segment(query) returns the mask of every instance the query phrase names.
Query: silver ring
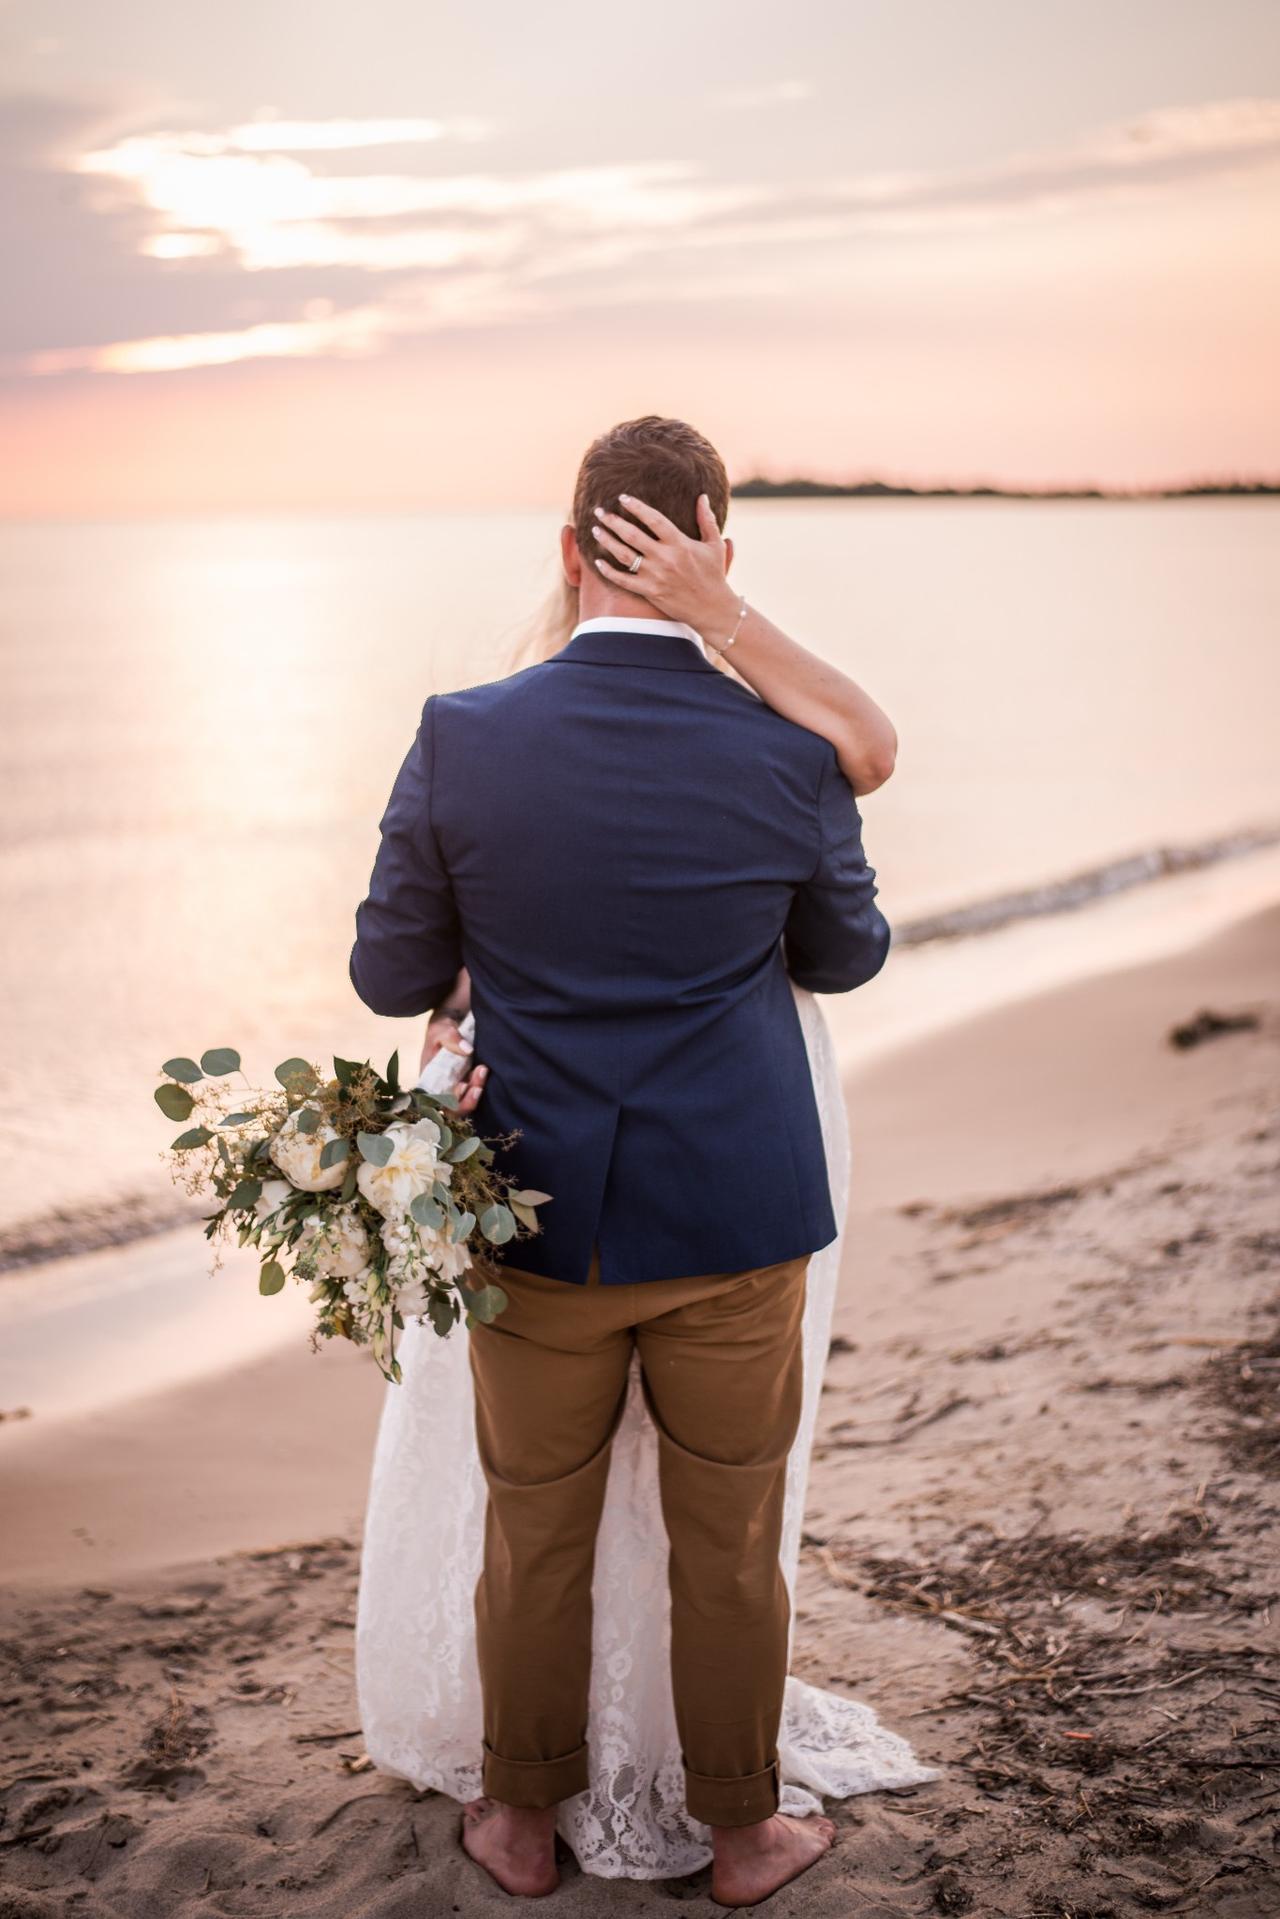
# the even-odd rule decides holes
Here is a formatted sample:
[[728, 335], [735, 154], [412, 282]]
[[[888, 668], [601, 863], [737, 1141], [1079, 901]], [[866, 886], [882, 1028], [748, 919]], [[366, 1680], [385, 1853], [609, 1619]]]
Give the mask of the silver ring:
[[642, 555], [637, 554], [632, 564], [628, 569], [629, 573], [634, 574], [638, 572], [642, 561]]

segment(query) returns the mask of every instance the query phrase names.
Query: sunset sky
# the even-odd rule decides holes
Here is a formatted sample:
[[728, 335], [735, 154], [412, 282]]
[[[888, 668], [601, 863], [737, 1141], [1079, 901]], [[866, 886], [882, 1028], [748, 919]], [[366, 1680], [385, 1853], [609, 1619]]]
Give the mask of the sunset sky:
[[716, 440], [737, 479], [755, 471], [967, 481], [1139, 483], [1280, 470], [1280, 7], [1272, 0], [707, 0], [628, 7], [433, 6], [420, 0], [0, 0], [0, 200], [5, 290], [0, 310], [0, 516], [563, 504], [581, 448], [607, 423], [642, 412], [681, 414]]

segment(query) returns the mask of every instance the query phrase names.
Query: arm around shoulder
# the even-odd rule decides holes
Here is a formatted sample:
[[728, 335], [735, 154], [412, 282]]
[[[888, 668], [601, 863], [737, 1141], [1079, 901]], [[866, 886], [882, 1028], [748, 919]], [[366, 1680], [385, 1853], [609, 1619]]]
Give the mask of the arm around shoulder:
[[876, 904], [875, 870], [867, 863], [862, 843], [861, 818], [851, 786], [841, 771], [833, 748], [824, 754], [818, 794], [819, 857], [812, 877], [796, 891], [783, 932], [787, 970], [797, 984], [815, 993], [843, 993], [866, 983], [882, 969], [890, 945], [890, 927]]
[[349, 975], [358, 995], [375, 1013], [392, 1018], [424, 1014], [443, 1002], [463, 966], [460, 927], [450, 879], [440, 856], [431, 814], [435, 713], [432, 695], [425, 704], [419, 729], [398, 773], [380, 824], [381, 836], [367, 895], [356, 911], [356, 939], [350, 954]]

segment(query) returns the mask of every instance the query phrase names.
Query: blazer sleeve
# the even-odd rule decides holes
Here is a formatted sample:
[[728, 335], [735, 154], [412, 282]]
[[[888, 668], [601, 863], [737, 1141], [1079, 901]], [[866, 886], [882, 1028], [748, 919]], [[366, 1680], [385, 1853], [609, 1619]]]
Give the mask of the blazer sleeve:
[[381, 838], [366, 897], [356, 910], [356, 938], [349, 960], [349, 975], [358, 995], [375, 1013], [393, 1018], [423, 1014], [442, 1004], [463, 965], [460, 925], [451, 883], [440, 855], [431, 815], [435, 712], [433, 695], [426, 701], [418, 731], [398, 773], [380, 825]]
[[784, 952], [788, 971], [797, 984], [815, 993], [846, 992], [870, 980], [883, 966], [890, 944], [890, 929], [876, 902], [875, 875], [863, 852], [860, 815], [851, 786], [841, 771], [833, 747], [824, 756], [818, 791], [819, 855], [814, 873], [795, 893], [784, 928]]

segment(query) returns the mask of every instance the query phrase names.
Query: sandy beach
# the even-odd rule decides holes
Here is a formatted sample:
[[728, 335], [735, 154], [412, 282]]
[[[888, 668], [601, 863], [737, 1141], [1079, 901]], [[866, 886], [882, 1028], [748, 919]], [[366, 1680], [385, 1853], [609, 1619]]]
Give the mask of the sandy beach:
[[[1278, 1426], [1280, 1391], [1280, 908], [1272, 907], [1171, 956], [1057, 986], [882, 1053], [847, 1076], [855, 1193], [801, 1558], [796, 1670], [869, 1702], [943, 1777], [906, 1793], [862, 1795], [831, 1808], [841, 1833], [834, 1852], [765, 1908], [806, 1919], [976, 1913], [986, 1919], [1092, 1919], [1157, 1911], [1240, 1919], [1280, 1913]], [[0, 1523], [8, 1588], [0, 1607], [0, 1919], [179, 1919], [198, 1914], [390, 1919], [496, 1911], [508, 1903], [458, 1848], [456, 1804], [377, 1774], [363, 1755], [351, 1668], [361, 1515], [383, 1386], [370, 1362], [347, 1350], [311, 1354], [301, 1328], [293, 1342], [168, 1388], [55, 1417], [0, 1408]], [[707, 1874], [669, 1884], [591, 1880], [566, 1857], [550, 1913], [712, 1912]], [[204, 1242], [189, 1228], [144, 1242], [157, 1271], [204, 1270]], [[136, 1261], [142, 1246], [87, 1257]]]

